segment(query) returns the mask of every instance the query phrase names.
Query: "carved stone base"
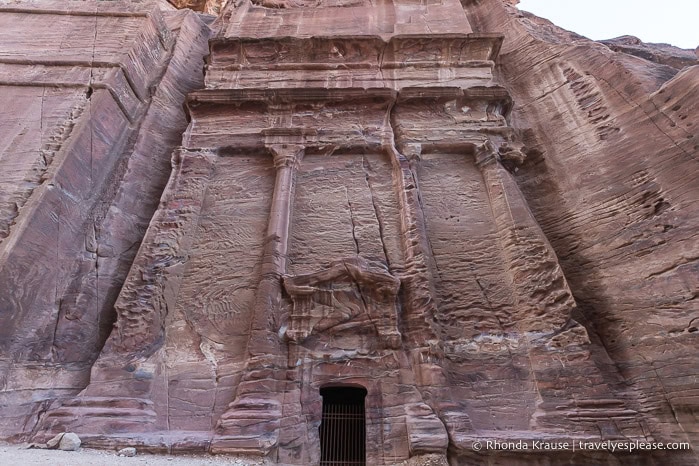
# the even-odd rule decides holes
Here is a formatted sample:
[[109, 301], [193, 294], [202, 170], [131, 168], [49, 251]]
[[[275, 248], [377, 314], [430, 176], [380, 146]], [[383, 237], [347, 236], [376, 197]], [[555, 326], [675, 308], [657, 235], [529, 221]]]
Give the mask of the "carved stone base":
[[211, 443], [211, 453], [229, 453], [263, 455], [267, 455], [278, 445], [282, 415], [282, 404], [274, 398], [262, 398], [244, 397], [233, 402], [219, 420], [217, 425], [216, 434]]
[[156, 415], [152, 401], [140, 398], [82, 397], [78, 397], [66, 401], [60, 406], [49, 411], [41, 421], [38, 433], [34, 436], [33, 441], [42, 443], [60, 432], [72, 431], [79, 434], [110, 435], [128, 432], [132, 433], [153, 431], [155, 426]]
[[408, 439], [411, 455], [416, 455], [432, 453], [438, 453], [445, 454], [449, 443], [447, 432], [444, 424], [427, 404], [423, 403], [416, 403], [405, 407]]

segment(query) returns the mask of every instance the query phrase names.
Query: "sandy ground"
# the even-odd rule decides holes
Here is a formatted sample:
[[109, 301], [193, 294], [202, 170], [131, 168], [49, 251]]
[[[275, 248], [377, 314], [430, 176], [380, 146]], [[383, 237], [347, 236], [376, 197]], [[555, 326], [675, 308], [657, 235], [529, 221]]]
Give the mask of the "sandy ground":
[[118, 457], [115, 451], [95, 450], [82, 448], [75, 452], [69, 452], [57, 450], [27, 449], [26, 446], [18, 445], [0, 444], [0, 466], [134, 466], [205, 466], [216, 465], [239, 466], [258, 466], [269, 464], [261, 459], [228, 456], [180, 455], [155, 455], [143, 453], [139, 453], [134, 457]]
[[[156, 455], [145, 453], [139, 453], [134, 457], [119, 457], [115, 451], [98, 450], [81, 448], [79, 451], [71, 452], [56, 450], [34, 449], [27, 449], [27, 445], [19, 445], [0, 443], [0, 466], [146, 466], [267, 466], [274, 466], [270, 461], [257, 457], [252, 457], [217, 455]], [[448, 466], [447, 460], [444, 455], [432, 455], [428, 454], [397, 463], [391, 466]]]

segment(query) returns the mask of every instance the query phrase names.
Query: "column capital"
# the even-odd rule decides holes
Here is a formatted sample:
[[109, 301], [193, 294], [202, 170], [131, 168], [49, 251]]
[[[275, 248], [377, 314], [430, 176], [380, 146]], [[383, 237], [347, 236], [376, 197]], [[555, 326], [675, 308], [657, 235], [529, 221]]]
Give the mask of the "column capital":
[[267, 147], [273, 156], [275, 168], [289, 167], [296, 168], [300, 163], [304, 154], [305, 146], [300, 144], [267, 144]]
[[421, 161], [422, 145], [418, 143], [405, 143], [400, 145], [400, 149], [401, 154], [405, 156], [407, 160], [412, 161]]
[[475, 154], [475, 161], [476, 165], [480, 168], [498, 162], [499, 158], [498, 152], [491, 140], [486, 140], [482, 145], [476, 146], [474, 156]]

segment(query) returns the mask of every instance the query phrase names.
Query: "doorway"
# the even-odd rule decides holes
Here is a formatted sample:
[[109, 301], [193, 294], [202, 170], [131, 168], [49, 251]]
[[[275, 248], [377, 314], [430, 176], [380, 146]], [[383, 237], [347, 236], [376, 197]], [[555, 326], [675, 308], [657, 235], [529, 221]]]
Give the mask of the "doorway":
[[321, 458], [320, 466], [366, 466], [366, 435], [365, 398], [368, 391], [363, 388], [342, 386], [321, 388], [320, 393], [323, 399], [322, 410], [322, 419], [320, 427]]

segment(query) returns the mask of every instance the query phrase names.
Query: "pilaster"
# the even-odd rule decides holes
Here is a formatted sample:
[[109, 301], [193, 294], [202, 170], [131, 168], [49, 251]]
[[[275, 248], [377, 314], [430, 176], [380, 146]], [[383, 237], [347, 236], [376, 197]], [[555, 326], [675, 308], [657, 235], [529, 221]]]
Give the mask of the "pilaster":
[[[305, 146], [288, 142], [289, 137], [294, 137], [294, 132], [276, 132], [267, 133], [265, 146], [272, 156], [276, 174], [274, 193], [268, 220], [267, 236], [262, 259], [262, 277], [257, 289], [254, 307], [254, 316], [249, 338], [248, 349], [250, 357], [238, 390], [238, 395], [218, 421], [215, 437], [212, 442], [212, 452], [249, 453], [268, 453], [278, 445], [282, 413], [282, 402], [285, 389], [286, 359], [279, 329], [280, 315], [282, 311], [282, 278], [285, 274], [294, 194], [295, 176], [304, 154]], [[300, 131], [296, 136], [301, 137]]]

